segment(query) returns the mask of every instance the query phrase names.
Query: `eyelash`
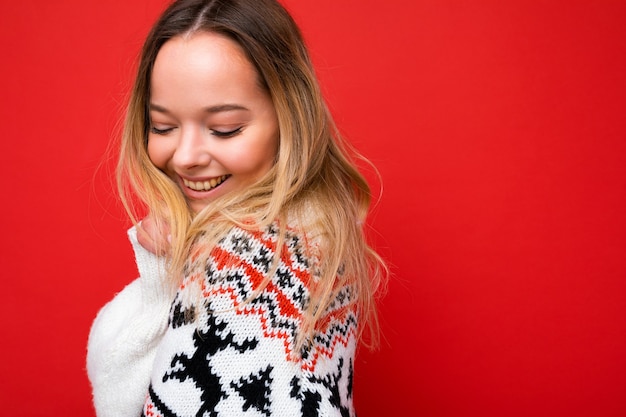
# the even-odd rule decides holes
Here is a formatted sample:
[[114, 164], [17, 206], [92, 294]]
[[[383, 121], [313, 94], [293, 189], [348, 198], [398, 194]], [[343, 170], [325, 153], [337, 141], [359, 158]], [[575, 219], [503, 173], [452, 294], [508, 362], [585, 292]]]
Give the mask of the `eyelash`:
[[161, 129], [159, 129], [153, 126], [150, 128], [150, 132], [154, 134], [161, 135], [165, 135], [168, 133], [173, 130], [173, 128]]
[[[212, 134], [217, 137], [222, 138], [228, 138], [238, 135], [242, 130], [242, 126], [231, 131], [224, 132], [222, 131], [212, 130]], [[150, 129], [151, 133], [159, 135], [165, 135], [172, 131], [174, 128], [159, 129], [153, 126]]]
[[243, 127], [239, 127], [235, 129], [234, 130], [225, 132], [221, 131], [212, 130], [212, 134], [220, 138], [229, 138], [235, 136], [241, 132]]

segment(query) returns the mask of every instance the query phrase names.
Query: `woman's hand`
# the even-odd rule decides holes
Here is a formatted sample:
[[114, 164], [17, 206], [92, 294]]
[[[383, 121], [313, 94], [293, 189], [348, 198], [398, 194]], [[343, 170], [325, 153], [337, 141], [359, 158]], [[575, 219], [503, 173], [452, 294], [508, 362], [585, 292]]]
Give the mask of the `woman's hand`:
[[160, 228], [151, 216], [152, 215], [147, 215], [137, 227], [137, 238], [139, 243], [147, 250], [159, 256], [165, 255], [169, 252], [171, 236], [169, 233], [169, 228], [166, 224], [162, 224]]

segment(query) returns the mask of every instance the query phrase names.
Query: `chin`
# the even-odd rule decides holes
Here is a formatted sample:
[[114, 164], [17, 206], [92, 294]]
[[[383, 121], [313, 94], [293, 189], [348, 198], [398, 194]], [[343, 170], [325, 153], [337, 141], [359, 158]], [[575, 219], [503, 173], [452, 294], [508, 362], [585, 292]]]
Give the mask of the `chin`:
[[210, 204], [206, 203], [203, 203], [196, 202], [189, 204], [189, 206], [193, 213], [196, 214], [203, 210], [205, 208]]

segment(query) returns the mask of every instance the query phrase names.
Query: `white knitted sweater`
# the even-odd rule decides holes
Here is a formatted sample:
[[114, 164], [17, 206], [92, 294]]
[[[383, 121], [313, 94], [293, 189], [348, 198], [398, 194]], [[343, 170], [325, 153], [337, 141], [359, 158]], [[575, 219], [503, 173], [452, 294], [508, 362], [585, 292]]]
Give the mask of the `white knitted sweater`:
[[167, 327], [168, 315], [172, 300], [164, 284], [165, 273], [165, 261], [143, 248], [137, 241], [137, 230], [133, 227], [127, 233], [133, 248], [140, 277], [128, 285], [100, 310], [92, 326], [88, 342], [87, 365], [88, 375], [92, 385], [94, 406], [98, 417], [138, 416], [145, 401], [157, 347]]
[[269, 272], [277, 241], [277, 229], [273, 226], [261, 231], [252, 231], [234, 227], [211, 252], [206, 261], [196, 262], [189, 268], [181, 286], [173, 297], [168, 296], [162, 283], [163, 262], [139, 246], [133, 228], [129, 233], [141, 275], [104, 307], [94, 322], [89, 342], [88, 371], [94, 389], [94, 403], [99, 417], [112, 416], [281, 416], [353, 416], [352, 383], [357, 321], [354, 303], [355, 296], [352, 287], [337, 288], [337, 295], [317, 325], [312, 342], [299, 352], [294, 351], [295, 338], [309, 301], [309, 291], [316, 282], [316, 251], [302, 234], [289, 230], [278, 266], [265, 287], [261, 285]]

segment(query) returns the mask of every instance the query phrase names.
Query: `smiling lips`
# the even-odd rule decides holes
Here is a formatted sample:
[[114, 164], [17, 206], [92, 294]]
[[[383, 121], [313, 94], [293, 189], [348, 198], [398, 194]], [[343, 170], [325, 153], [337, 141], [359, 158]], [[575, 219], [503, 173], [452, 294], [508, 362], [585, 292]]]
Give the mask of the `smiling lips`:
[[183, 177], [183, 181], [184, 185], [192, 190], [197, 191], [208, 191], [218, 186], [230, 176], [228, 175], [224, 175], [219, 177], [218, 177], [205, 181], [190, 181], [184, 178]]

